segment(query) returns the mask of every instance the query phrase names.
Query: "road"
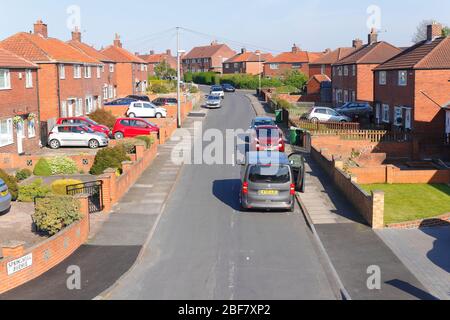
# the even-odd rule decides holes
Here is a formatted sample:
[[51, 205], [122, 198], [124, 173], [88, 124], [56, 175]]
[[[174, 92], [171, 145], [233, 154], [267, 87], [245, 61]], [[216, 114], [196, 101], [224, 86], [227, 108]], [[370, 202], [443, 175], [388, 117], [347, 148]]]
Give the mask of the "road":
[[[240, 185], [239, 178], [239, 168], [231, 165], [204, 165], [185, 165], [176, 187], [167, 204], [153, 236], [135, 265], [106, 296], [107, 299], [165, 299], [169, 300], [180, 299], [196, 300], [203, 299], [245, 300], [250, 299], [335, 299], [329, 282], [304, 219], [298, 209], [293, 214], [260, 212], [240, 213], [238, 199]], [[214, 128], [223, 132], [227, 129], [246, 129], [255, 115], [249, 100], [242, 93], [228, 94], [221, 110], [211, 110], [204, 125], [205, 129]]]

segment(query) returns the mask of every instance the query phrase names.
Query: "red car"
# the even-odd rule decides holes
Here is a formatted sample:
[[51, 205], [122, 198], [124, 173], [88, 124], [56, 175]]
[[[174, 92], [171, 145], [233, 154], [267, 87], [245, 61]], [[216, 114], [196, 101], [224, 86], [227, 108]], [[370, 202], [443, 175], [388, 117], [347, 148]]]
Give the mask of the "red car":
[[154, 124], [142, 119], [130, 118], [118, 118], [112, 132], [115, 139], [118, 140], [125, 138], [133, 138], [137, 136], [148, 135], [154, 132], [159, 133], [159, 127]]
[[282, 131], [276, 126], [259, 126], [254, 129], [252, 138], [253, 144], [253, 150], [258, 151], [266, 151], [285, 152], [285, 143]]
[[108, 137], [110, 136], [111, 132], [111, 131], [107, 126], [99, 124], [94, 121], [93, 120], [86, 117], [68, 117], [66, 118], [62, 118], [58, 119], [57, 124], [57, 125], [72, 124], [79, 124], [87, 126], [95, 132], [103, 133]]

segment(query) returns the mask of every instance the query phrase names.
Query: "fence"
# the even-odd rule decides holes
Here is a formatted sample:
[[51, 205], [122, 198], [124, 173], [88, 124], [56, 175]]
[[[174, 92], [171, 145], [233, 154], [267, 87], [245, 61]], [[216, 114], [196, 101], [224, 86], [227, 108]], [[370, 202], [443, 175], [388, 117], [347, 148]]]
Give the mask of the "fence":
[[300, 120], [296, 121], [292, 121], [297, 127], [311, 131], [344, 130], [360, 130], [360, 124], [358, 123], [336, 122], [315, 122], [304, 120]]
[[313, 131], [313, 135], [324, 136], [338, 136], [344, 140], [367, 140], [375, 143], [382, 142], [412, 142], [412, 133], [391, 132], [380, 130], [328, 130], [322, 130], [314, 132]]

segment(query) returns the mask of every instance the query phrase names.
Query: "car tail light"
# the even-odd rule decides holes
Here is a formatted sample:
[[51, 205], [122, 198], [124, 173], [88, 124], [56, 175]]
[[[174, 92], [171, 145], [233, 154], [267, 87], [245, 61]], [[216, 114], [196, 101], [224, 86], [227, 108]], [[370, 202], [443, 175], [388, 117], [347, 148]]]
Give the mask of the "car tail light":
[[248, 194], [248, 193], [249, 189], [248, 191], [249, 186], [248, 182], [244, 182], [242, 188], [242, 193], [244, 194]]
[[291, 195], [295, 195], [296, 193], [296, 186], [295, 184], [291, 184], [290, 189], [290, 193]]

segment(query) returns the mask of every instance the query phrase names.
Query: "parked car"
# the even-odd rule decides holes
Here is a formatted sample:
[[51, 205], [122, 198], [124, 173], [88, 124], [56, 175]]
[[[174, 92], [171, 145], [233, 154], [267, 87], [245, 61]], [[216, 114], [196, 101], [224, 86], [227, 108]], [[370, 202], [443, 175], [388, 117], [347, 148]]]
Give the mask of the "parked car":
[[150, 102], [150, 98], [148, 96], [144, 95], [129, 95], [125, 98], [134, 99], [139, 101], [143, 101]]
[[124, 138], [133, 138], [137, 136], [148, 135], [154, 132], [159, 133], [159, 127], [156, 125], [143, 119], [129, 118], [120, 118], [116, 120], [115, 125], [113, 129], [113, 136], [116, 140], [120, 140]]
[[126, 115], [130, 118], [166, 118], [167, 116], [167, 110], [163, 108], [158, 107], [150, 102], [137, 101], [131, 103], [129, 108], [127, 111]]
[[236, 91], [235, 87], [230, 84], [224, 84], [223, 83], [222, 88], [224, 91], [225, 92], [234, 92]]
[[49, 134], [48, 141], [49, 141], [48, 146], [53, 149], [58, 149], [61, 147], [88, 147], [92, 149], [98, 149], [96, 148], [107, 146], [109, 142], [107, 135], [102, 133], [96, 132], [87, 126], [78, 124], [66, 124], [62, 125], [56, 125]]
[[0, 180], [0, 213], [8, 212], [9, 208], [10, 210], [12, 197], [5, 182], [1, 179]]
[[251, 129], [255, 129], [256, 127], [263, 126], [276, 126], [275, 120], [271, 118], [267, 117], [257, 117], [253, 119], [250, 127]]
[[206, 100], [206, 105], [210, 108], [221, 108], [221, 100], [220, 96], [216, 95], [209, 95]]
[[316, 107], [311, 109], [310, 113], [306, 115], [307, 120], [309, 120], [315, 122], [350, 122], [351, 118], [347, 116], [341, 114], [335, 110], [330, 108], [322, 107]]
[[114, 100], [103, 104], [106, 106], [129, 106], [132, 102], [136, 101], [140, 101], [138, 99], [130, 98], [121, 98]]
[[217, 86], [212, 86], [210, 91], [210, 95], [215, 95], [220, 97], [223, 98], [225, 97], [224, 89], [220, 86], [216, 85]]
[[336, 111], [343, 115], [344, 115], [353, 119], [356, 118], [368, 118], [372, 116], [373, 114], [373, 109], [370, 105], [369, 103], [361, 103], [349, 102], [351, 103], [347, 103], [342, 106], [338, 108], [336, 108]]
[[270, 151], [285, 152], [285, 143], [282, 131], [276, 126], [270, 125], [265, 126], [259, 126], [254, 129], [251, 134], [250, 139], [251, 146], [253, 151]]
[[242, 186], [240, 194], [240, 203], [243, 211], [251, 209], [260, 209], [264, 210], [277, 209], [288, 210], [292, 212], [295, 208], [295, 197], [296, 191], [305, 192], [305, 164], [303, 156], [297, 153], [292, 154], [288, 157], [286, 154], [277, 152], [251, 152], [246, 155], [246, 162], [241, 166], [241, 178]]
[[107, 126], [99, 124], [93, 120], [89, 118], [85, 117], [69, 117], [67, 118], [62, 118], [58, 119], [57, 124], [58, 125], [75, 124], [79, 124], [84, 125], [92, 129], [93, 131], [106, 134], [108, 137], [111, 135], [111, 131]]
[[176, 98], [158, 98], [154, 100], [151, 102], [155, 105], [160, 107], [165, 106], [175, 106], [179, 103], [178, 102]]

